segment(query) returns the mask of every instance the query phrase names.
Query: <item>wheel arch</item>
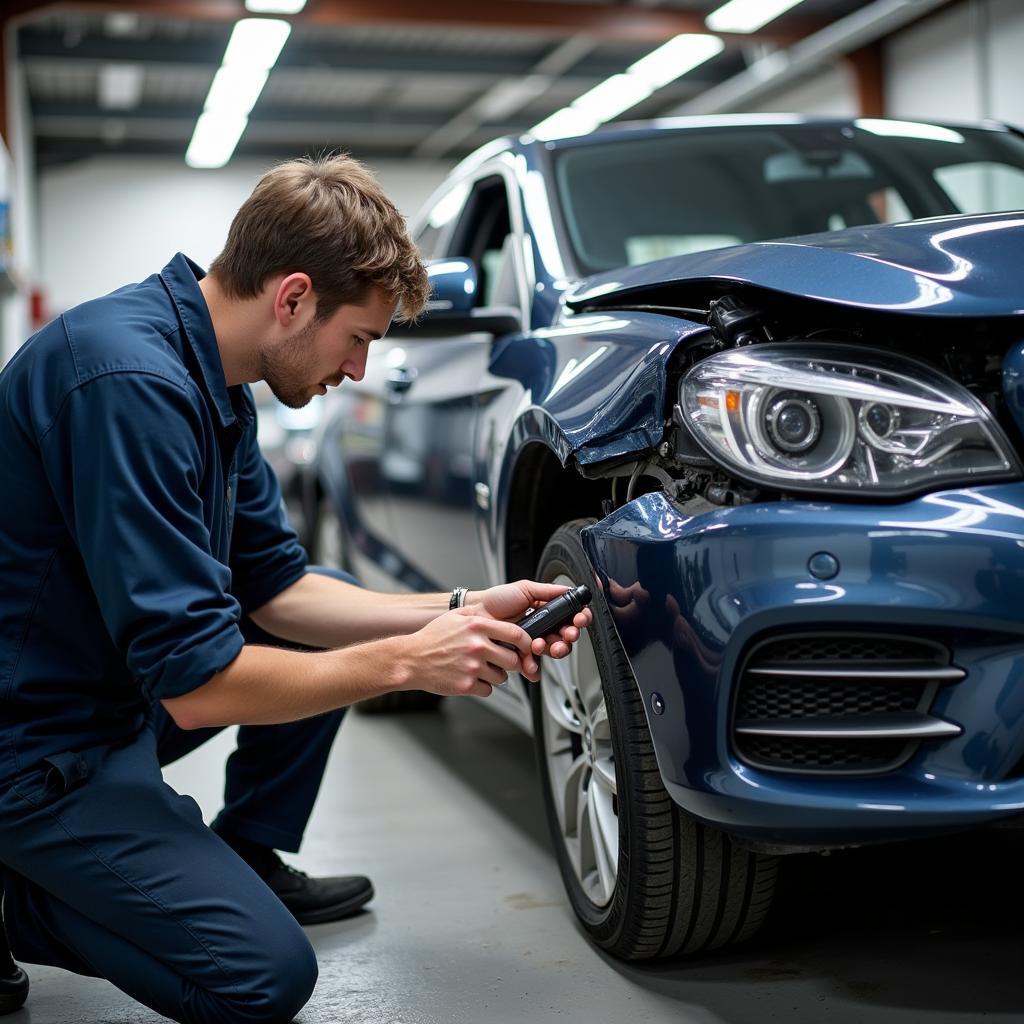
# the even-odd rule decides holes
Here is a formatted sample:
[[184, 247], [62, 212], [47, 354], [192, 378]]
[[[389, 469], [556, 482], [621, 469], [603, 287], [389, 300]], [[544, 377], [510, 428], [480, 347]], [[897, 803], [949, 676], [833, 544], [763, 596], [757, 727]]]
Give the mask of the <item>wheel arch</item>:
[[504, 559], [506, 579], [513, 580], [533, 577], [542, 551], [550, 538], [561, 525], [571, 520], [589, 517], [603, 518], [602, 500], [610, 496], [610, 483], [606, 480], [586, 479], [570, 464], [564, 467], [554, 452], [543, 442], [535, 441], [527, 444], [520, 450], [510, 476], [507, 493], [508, 501], [505, 508]]

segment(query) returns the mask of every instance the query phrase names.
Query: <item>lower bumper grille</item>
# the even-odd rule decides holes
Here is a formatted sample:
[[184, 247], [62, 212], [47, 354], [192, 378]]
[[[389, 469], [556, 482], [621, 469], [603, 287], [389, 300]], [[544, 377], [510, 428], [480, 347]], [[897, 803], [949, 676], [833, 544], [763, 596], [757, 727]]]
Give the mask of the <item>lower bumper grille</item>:
[[750, 651], [740, 674], [731, 729], [737, 756], [753, 766], [776, 771], [827, 774], [868, 774], [892, 770], [907, 762], [922, 741], [959, 735], [960, 727], [928, 714], [939, 686], [960, 682], [965, 673], [951, 664], [950, 650], [939, 643], [917, 638], [877, 633], [834, 632], [778, 636], [762, 642]]

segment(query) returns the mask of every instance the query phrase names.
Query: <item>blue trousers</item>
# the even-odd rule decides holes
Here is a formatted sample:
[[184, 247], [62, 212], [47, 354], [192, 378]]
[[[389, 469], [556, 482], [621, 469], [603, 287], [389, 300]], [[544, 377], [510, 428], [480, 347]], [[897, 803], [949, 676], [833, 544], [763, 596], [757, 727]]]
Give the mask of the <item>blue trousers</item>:
[[[157, 704], [149, 727], [123, 745], [94, 747], [53, 758], [0, 796], [5, 919], [15, 959], [105, 978], [143, 1004], [182, 1024], [285, 1024], [310, 997], [318, 974], [315, 955], [302, 929], [259, 877], [203, 821], [196, 802], [165, 785], [159, 768], [196, 747], [220, 730], [182, 731]], [[316, 797], [341, 711], [292, 724], [239, 728], [238, 747], [226, 765], [225, 805], [215, 824], [255, 842], [290, 851], [297, 850]], [[281, 644], [249, 623], [244, 630], [248, 641]]]

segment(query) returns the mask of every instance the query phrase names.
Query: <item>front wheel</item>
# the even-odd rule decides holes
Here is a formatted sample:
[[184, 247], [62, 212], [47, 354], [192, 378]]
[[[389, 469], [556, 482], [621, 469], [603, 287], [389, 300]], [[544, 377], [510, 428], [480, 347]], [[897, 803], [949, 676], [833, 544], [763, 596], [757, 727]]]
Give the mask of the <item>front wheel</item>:
[[[593, 621], [565, 660], [542, 659], [541, 682], [532, 690], [533, 722], [546, 811], [561, 874], [572, 907], [586, 931], [600, 947], [623, 959], [646, 959], [718, 949], [750, 939], [766, 918], [775, 886], [776, 860], [737, 847], [725, 833], [698, 822], [673, 802], [662, 784], [640, 693], [604, 602], [598, 595], [593, 604]], [[567, 585], [591, 581], [592, 573], [580, 540], [580, 530], [594, 520], [575, 520], [558, 529], [542, 552], [537, 579]]]

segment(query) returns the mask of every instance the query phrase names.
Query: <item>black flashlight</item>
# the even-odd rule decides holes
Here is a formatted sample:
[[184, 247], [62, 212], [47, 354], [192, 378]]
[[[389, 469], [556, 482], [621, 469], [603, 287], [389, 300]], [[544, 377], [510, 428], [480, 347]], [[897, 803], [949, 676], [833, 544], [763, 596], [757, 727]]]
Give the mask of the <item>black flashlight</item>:
[[590, 589], [585, 585], [579, 585], [529, 613], [516, 623], [533, 638], [541, 637], [555, 631], [572, 620], [574, 616], [590, 603], [592, 596]]

